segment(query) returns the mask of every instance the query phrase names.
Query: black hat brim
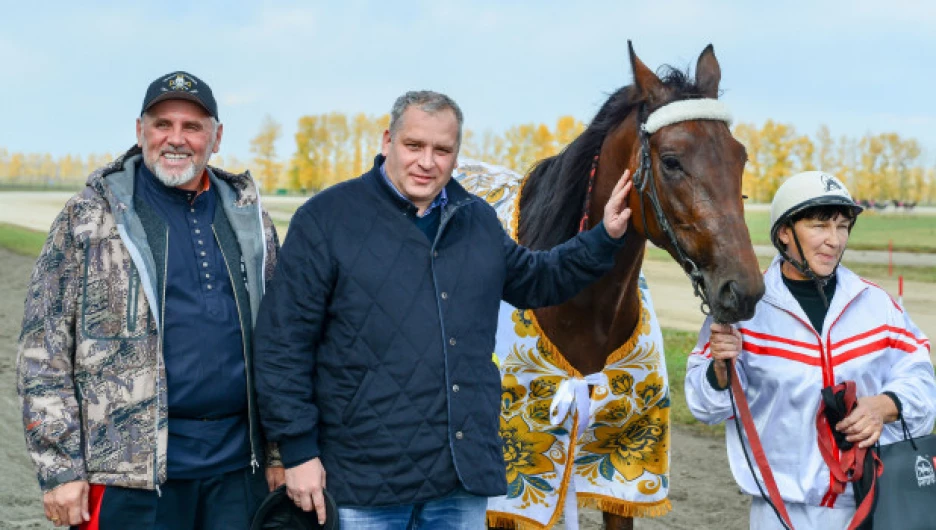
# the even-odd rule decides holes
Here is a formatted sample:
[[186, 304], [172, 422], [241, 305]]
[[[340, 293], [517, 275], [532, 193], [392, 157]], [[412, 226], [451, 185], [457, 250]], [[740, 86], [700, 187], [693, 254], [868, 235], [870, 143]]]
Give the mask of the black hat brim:
[[331, 495], [325, 490], [324, 494], [326, 511], [326, 521], [324, 525], [320, 525], [315, 511], [305, 512], [288, 497], [285, 484], [269, 494], [258, 509], [254, 517], [250, 530], [339, 530], [339, 525], [337, 508]]

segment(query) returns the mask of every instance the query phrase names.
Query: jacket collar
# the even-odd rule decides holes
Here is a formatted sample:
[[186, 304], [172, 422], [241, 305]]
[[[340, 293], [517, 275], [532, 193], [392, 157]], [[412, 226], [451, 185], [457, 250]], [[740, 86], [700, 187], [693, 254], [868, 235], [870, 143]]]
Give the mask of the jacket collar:
[[[868, 288], [868, 284], [847, 268], [840, 264], [836, 268], [834, 277], [836, 282], [835, 294], [830, 303], [823, 328], [827, 334], [830, 330], [831, 324], [835, 322], [848, 305], [859, 295]], [[810, 321], [798, 302], [783, 283], [781, 268], [783, 260], [780, 256], [776, 255], [765, 273], [764, 278], [766, 288], [763, 300], [779, 308], [793, 313], [805, 323]]]
[[[380, 168], [387, 159], [382, 154], [378, 154], [375, 158], [373, 168], [367, 173], [362, 176], [363, 179], [370, 182], [381, 190], [383, 196], [387, 197], [392, 203], [401, 209], [412, 208], [416, 208], [411, 203], [394, 190], [389, 187], [389, 185], [380, 173]], [[448, 202], [443, 211], [448, 211], [477, 199], [476, 197], [464, 189], [464, 188], [453, 176], [445, 186], [445, 190], [448, 197]]]
[[[142, 163], [142, 151], [138, 146], [134, 146], [108, 164], [94, 171], [87, 179], [86, 185], [94, 189], [119, 209], [125, 210], [132, 207], [133, 187], [134, 177], [137, 165]], [[234, 205], [240, 207], [258, 204], [259, 194], [255, 183], [251, 177], [249, 171], [239, 174], [231, 173], [212, 166], [208, 166], [208, 174], [214, 185], [220, 182], [226, 183], [234, 192]]]

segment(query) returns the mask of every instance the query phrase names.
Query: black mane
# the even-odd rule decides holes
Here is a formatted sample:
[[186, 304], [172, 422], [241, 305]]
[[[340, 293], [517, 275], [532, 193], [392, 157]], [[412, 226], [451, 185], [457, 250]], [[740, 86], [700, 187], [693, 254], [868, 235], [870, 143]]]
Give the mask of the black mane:
[[[625, 119], [643, 101], [632, 84], [615, 91], [603, 105], [585, 131], [558, 154], [542, 160], [535, 165], [525, 181], [520, 202], [519, 237], [521, 243], [529, 248], [538, 250], [549, 249], [571, 238], [577, 233], [583, 212], [589, 173], [592, 163], [607, 135]], [[688, 74], [669, 66], [663, 66], [661, 79], [671, 97], [669, 101], [704, 97]]]

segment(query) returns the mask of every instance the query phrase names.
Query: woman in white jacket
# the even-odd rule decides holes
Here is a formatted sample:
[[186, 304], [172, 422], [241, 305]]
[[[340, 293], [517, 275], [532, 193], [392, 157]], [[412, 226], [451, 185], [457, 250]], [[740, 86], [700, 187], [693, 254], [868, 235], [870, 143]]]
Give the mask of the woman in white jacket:
[[[841, 181], [826, 172], [812, 171], [790, 177], [778, 190], [771, 205], [771, 239], [779, 251], [765, 274], [766, 291], [752, 319], [731, 325], [706, 320], [689, 360], [685, 385], [687, 402], [696, 419], [712, 425], [732, 418], [727, 361], [733, 359], [770, 467], [795, 529], [846, 529], [856, 510], [851, 487], [838, 495], [833, 492], [829, 468], [819, 452], [819, 436], [835, 444], [833, 432], [816, 428], [821, 389], [847, 381], [856, 382], [857, 406], [844, 419], [831, 427], [861, 448], [903, 440], [898, 414], [898, 405], [914, 437], [931, 433], [936, 415], [936, 383], [929, 353], [930, 343], [901, 307], [881, 288], [864, 280], [840, 264], [852, 228], [862, 208], [855, 203]], [[761, 493], [746, 459], [734, 427], [726, 430], [729, 460], [735, 479], [744, 492], [753, 496], [750, 518], [751, 529], [784, 528]]]

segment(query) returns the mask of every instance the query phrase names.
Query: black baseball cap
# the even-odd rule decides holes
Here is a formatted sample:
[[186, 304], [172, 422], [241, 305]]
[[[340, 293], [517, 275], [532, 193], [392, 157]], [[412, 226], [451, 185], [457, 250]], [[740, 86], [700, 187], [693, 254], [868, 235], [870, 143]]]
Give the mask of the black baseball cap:
[[203, 107], [209, 114], [217, 120], [218, 116], [217, 104], [210, 88], [205, 82], [191, 74], [183, 71], [176, 71], [157, 78], [149, 86], [146, 92], [142, 106], [141, 115], [154, 105], [162, 101], [173, 99], [181, 99], [191, 101]]

